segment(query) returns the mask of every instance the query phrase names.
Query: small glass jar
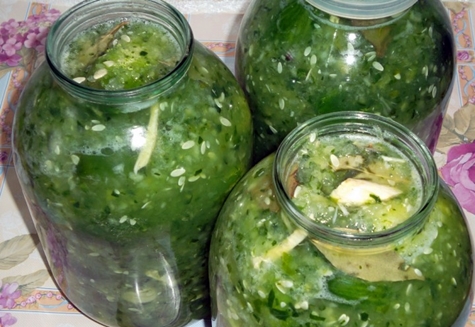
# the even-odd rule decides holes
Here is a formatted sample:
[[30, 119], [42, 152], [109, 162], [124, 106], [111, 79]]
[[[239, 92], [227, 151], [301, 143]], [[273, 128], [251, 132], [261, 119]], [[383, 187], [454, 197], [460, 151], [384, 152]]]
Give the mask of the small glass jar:
[[472, 242], [463, 213], [451, 192], [439, 178], [435, 164], [427, 147], [411, 132], [393, 120], [367, 113], [344, 112], [317, 116], [293, 130], [284, 140], [276, 153], [269, 155], [248, 172], [230, 194], [219, 216], [212, 239], [210, 257], [210, 276], [213, 316], [218, 326], [235, 327], [241, 326], [292, 327], [317, 326], [400, 326], [463, 327], [468, 317], [472, 301], [473, 261]]
[[227, 195], [238, 180], [250, 167], [252, 132], [250, 112], [243, 93], [232, 73], [217, 56], [194, 39], [186, 19], [173, 7], [159, 0], [94, 0], [80, 3], [63, 14], [52, 27], [46, 43], [46, 59], [31, 77], [23, 92], [16, 111], [13, 138], [16, 170], [50, 267], [57, 283], [68, 299], [83, 313], [106, 326], [179, 326], [209, 316], [208, 255], [211, 231], [218, 213]]
[[383, 0], [368, 1], [346, 0], [341, 1], [313, 0], [254, 0], [246, 13], [241, 26], [236, 53], [236, 75], [246, 93], [253, 115], [255, 135], [254, 155], [256, 162], [275, 150], [284, 137], [299, 124], [316, 115], [337, 111], [350, 110], [369, 112], [392, 118], [415, 132], [433, 152], [437, 142], [453, 85], [455, 66], [455, 44], [450, 21], [445, 9], [440, 1], [406, 0], [391, 1]]

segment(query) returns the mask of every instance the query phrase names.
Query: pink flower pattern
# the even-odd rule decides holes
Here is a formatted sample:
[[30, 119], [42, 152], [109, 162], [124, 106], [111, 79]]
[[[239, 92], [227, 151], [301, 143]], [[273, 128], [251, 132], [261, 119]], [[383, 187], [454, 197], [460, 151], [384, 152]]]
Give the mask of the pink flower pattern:
[[16, 304], [15, 300], [19, 298], [21, 296], [21, 292], [19, 289], [19, 284], [17, 283], [10, 283], [12, 284], [7, 283], [3, 284], [1, 280], [0, 283], [0, 309], [10, 309], [15, 308]]
[[40, 53], [44, 51], [47, 33], [52, 23], [59, 17], [60, 13], [57, 9], [52, 9], [44, 13], [36, 15], [32, 15], [24, 21], [18, 21], [11, 19], [0, 24], [0, 63], [11, 67], [19, 66], [24, 57], [21, 53], [23, 49], [32, 49]]
[[5, 327], [14, 325], [17, 321], [17, 318], [16, 318], [12, 315], [10, 313], [6, 313], [0, 312], [0, 327]]
[[[44, 9], [41, 14], [31, 15], [24, 21], [17, 21], [13, 19], [0, 23], [0, 69], [10, 70], [13, 68], [24, 69], [31, 59], [32, 55], [36, 57], [44, 51], [47, 35], [51, 24], [59, 17], [60, 13], [57, 9], [45, 10]], [[12, 310], [18, 307], [23, 307], [30, 304], [34, 304], [41, 294], [36, 294], [36, 297], [31, 296], [22, 301], [22, 293], [19, 284], [15, 282], [5, 283], [0, 279], [0, 327], [6, 327], [11, 326], [17, 323], [17, 318], [6, 310]], [[0, 130], [8, 132], [5, 120], [7, 111], [3, 111], [0, 117]], [[0, 166], [7, 163], [8, 155], [7, 151], [0, 151]], [[16, 83], [15, 87], [21, 87], [21, 83]], [[15, 72], [13, 78], [17, 77]]]
[[21, 295], [21, 291], [18, 283], [4, 283], [0, 280], [0, 327], [6, 327], [14, 324], [18, 321], [14, 316], [9, 313], [1, 312], [4, 309], [13, 309], [17, 305], [16, 301]]
[[454, 194], [463, 208], [469, 212], [475, 214], [475, 142], [463, 144], [452, 147], [447, 154], [447, 162], [440, 170], [443, 178], [451, 188]]

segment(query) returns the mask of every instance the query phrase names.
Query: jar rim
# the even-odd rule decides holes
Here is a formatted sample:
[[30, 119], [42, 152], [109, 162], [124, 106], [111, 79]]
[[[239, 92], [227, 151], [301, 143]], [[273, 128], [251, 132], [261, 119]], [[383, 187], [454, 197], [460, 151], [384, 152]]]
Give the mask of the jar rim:
[[[190, 25], [181, 12], [164, 0], [137, 0], [133, 1], [123, 0], [86, 0], [75, 5], [62, 14], [52, 26], [47, 38], [45, 50], [46, 60], [56, 80], [70, 92], [75, 95], [82, 97], [87, 97], [89, 101], [101, 102], [107, 98], [108, 103], [115, 102], [119, 103], [128, 102], [140, 102], [144, 100], [136, 98], [142, 96], [150, 98], [160, 95], [178, 82], [186, 73], [191, 64], [194, 46], [194, 37]], [[160, 13], [170, 21], [158, 22], [171, 31], [175, 31], [174, 35], [181, 47], [182, 54], [180, 60], [170, 72], [160, 78], [139, 87], [119, 90], [107, 90], [88, 87], [75, 81], [63, 72], [59, 58], [68, 38], [89, 26], [90, 22], [100, 17], [105, 17], [102, 22], [118, 19], [124, 20], [134, 17], [142, 17], [137, 14], [143, 15], [147, 20], [158, 19]], [[90, 26], [100, 22], [93, 22]]]
[[329, 14], [344, 18], [355, 19], [368, 20], [385, 18], [399, 14], [413, 6], [418, 0], [305, 0], [311, 5]]
[[[317, 116], [307, 121], [290, 132], [277, 149], [272, 170], [272, 176], [276, 190], [276, 198], [283, 209], [296, 224], [318, 239], [340, 245], [362, 247], [386, 245], [406, 235], [412, 231], [419, 231], [435, 204], [439, 187], [439, 178], [436, 165], [431, 153], [423, 141], [407, 128], [391, 119], [374, 114], [355, 111], [341, 111]], [[422, 180], [424, 188], [421, 197], [421, 204], [414, 214], [401, 223], [385, 230], [373, 232], [355, 232], [330, 227], [311, 219], [300, 210], [292, 200], [287, 189], [285, 180], [286, 176], [285, 169], [287, 163], [292, 161], [296, 153], [300, 148], [300, 144], [317, 130], [319, 136], [326, 136], [330, 132], [339, 135], [345, 133], [354, 133], [378, 137], [394, 146], [404, 154], [414, 165]]]

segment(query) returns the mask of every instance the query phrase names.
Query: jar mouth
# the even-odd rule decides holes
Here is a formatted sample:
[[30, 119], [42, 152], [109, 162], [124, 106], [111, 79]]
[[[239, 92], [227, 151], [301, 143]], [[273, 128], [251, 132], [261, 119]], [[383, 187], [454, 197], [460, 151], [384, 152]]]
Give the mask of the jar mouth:
[[[413, 133], [403, 126], [391, 119], [372, 114], [353, 111], [344, 111], [319, 116], [309, 120], [292, 131], [283, 141], [277, 150], [273, 168], [273, 178], [276, 189], [276, 196], [282, 208], [295, 223], [317, 239], [335, 244], [362, 247], [379, 245], [383, 246], [415, 231], [417, 232], [424, 222], [434, 206], [439, 185], [437, 168], [430, 152], [423, 142]], [[416, 174], [420, 176], [422, 189], [420, 193], [420, 200], [419, 204], [406, 219], [386, 229], [371, 231], [364, 230], [360, 231], [352, 228], [336, 228], [310, 217], [301, 209], [296, 204], [293, 199], [293, 192], [288, 181], [293, 173], [295, 177], [295, 159], [303, 144], [308, 143], [309, 139], [330, 136], [339, 136], [345, 134], [375, 137], [399, 150], [415, 168]]]
[[[192, 31], [186, 19], [177, 9], [162, 0], [138, 0], [134, 1], [120, 0], [88, 0], [75, 5], [63, 14], [53, 25], [48, 35], [46, 46], [46, 59], [57, 81], [71, 93], [80, 96], [87, 96], [88, 100], [100, 102], [106, 96], [108, 103], [116, 98], [118, 102], [143, 101], [135, 98], [146, 93], [148, 98], [158, 96], [178, 82], [186, 73], [191, 64], [194, 40]], [[138, 87], [125, 89], [111, 90], [95, 88], [82, 85], [66, 74], [62, 67], [61, 58], [74, 37], [79, 33], [93, 26], [107, 22], [118, 21], [128, 21], [135, 18], [139, 18], [149, 22], [155, 23], [166, 29], [179, 46], [180, 58], [171, 71], [157, 79]]]
[[385, 18], [399, 14], [408, 9], [415, 4], [418, 0], [305, 0], [311, 5], [329, 14], [345, 18], [354, 19], [369, 20]]

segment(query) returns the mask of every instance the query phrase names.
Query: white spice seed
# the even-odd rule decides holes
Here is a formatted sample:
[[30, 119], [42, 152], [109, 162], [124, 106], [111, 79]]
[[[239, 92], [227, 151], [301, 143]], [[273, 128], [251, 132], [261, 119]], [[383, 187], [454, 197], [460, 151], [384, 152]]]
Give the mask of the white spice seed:
[[225, 100], [225, 96], [224, 92], [221, 92], [221, 93], [218, 99], [221, 103], [222, 102]]
[[313, 143], [316, 139], [316, 133], [311, 133], [309, 137], [310, 139], [310, 143]]
[[227, 119], [223, 117], [220, 117], [220, 121], [223, 126], [227, 126], [228, 127], [232, 125], [231, 122]]
[[108, 61], [104, 61], [103, 64], [107, 67], [112, 67], [114, 64], [114, 62], [109, 60]]
[[400, 80], [401, 78], [401, 77], [400, 73], [398, 73], [394, 75], [394, 77], [396, 80]]
[[168, 106], [168, 102], [163, 102], [161, 103], [160, 103], [159, 107], [161, 111], [164, 111]]
[[379, 71], [384, 71], [384, 68], [381, 63], [380, 63], [376, 61], [375, 60], [372, 64], [373, 68], [374, 68]]
[[427, 65], [423, 67], [422, 70], [423, 75], [427, 78], [428, 77], [429, 69]]
[[333, 154], [330, 155], [330, 160], [332, 165], [334, 168], [338, 168], [340, 166], [340, 162], [338, 158], [338, 157]]
[[310, 63], [313, 67], [317, 62], [317, 58], [316, 55], [312, 55], [310, 59]]
[[93, 76], [96, 80], [101, 78], [105, 76], [107, 74], [107, 70], [104, 68], [97, 70], [94, 74]]
[[284, 287], [289, 288], [293, 287], [293, 282], [289, 280], [284, 280], [280, 281], [280, 284]]
[[216, 99], [215, 97], [214, 101], [217, 107], [221, 109], [223, 106], [219, 99]]
[[179, 167], [181, 168], [178, 168], [172, 171], [170, 174], [171, 177], [178, 177], [184, 174], [186, 171], [183, 167]]
[[279, 74], [282, 73], [283, 69], [282, 63], [280, 62], [278, 62], [277, 67], [277, 71]]
[[92, 126], [91, 130], [94, 131], [101, 131], [105, 130], [106, 126], [105, 128], [105, 125], [99, 124]]
[[311, 50], [311, 47], [307, 47], [304, 51], [304, 56], [306, 57], [310, 54]]
[[127, 216], [123, 216], [119, 219], [119, 223], [121, 223], [121, 224], [128, 220], [128, 217]]
[[178, 186], [183, 186], [185, 184], [186, 178], [185, 176], [181, 176], [178, 181]]
[[285, 100], [282, 98], [280, 98], [279, 101], [279, 107], [282, 111], [285, 107]]
[[343, 314], [339, 317], [338, 321], [340, 325], [340, 326], [344, 326], [348, 324], [350, 320], [350, 317], [345, 314]]
[[196, 143], [192, 140], [189, 140], [182, 144], [183, 145], [181, 146], [183, 150], [184, 148], [184, 150], [192, 148], [195, 144]]
[[125, 34], [124, 33], [121, 37], [122, 40], [126, 42], [130, 42], [131, 40], [129, 36]]
[[71, 155], [71, 159], [74, 165], [78, 165], [78, 164], [80, 160], [80, 158], [76, 155]]

